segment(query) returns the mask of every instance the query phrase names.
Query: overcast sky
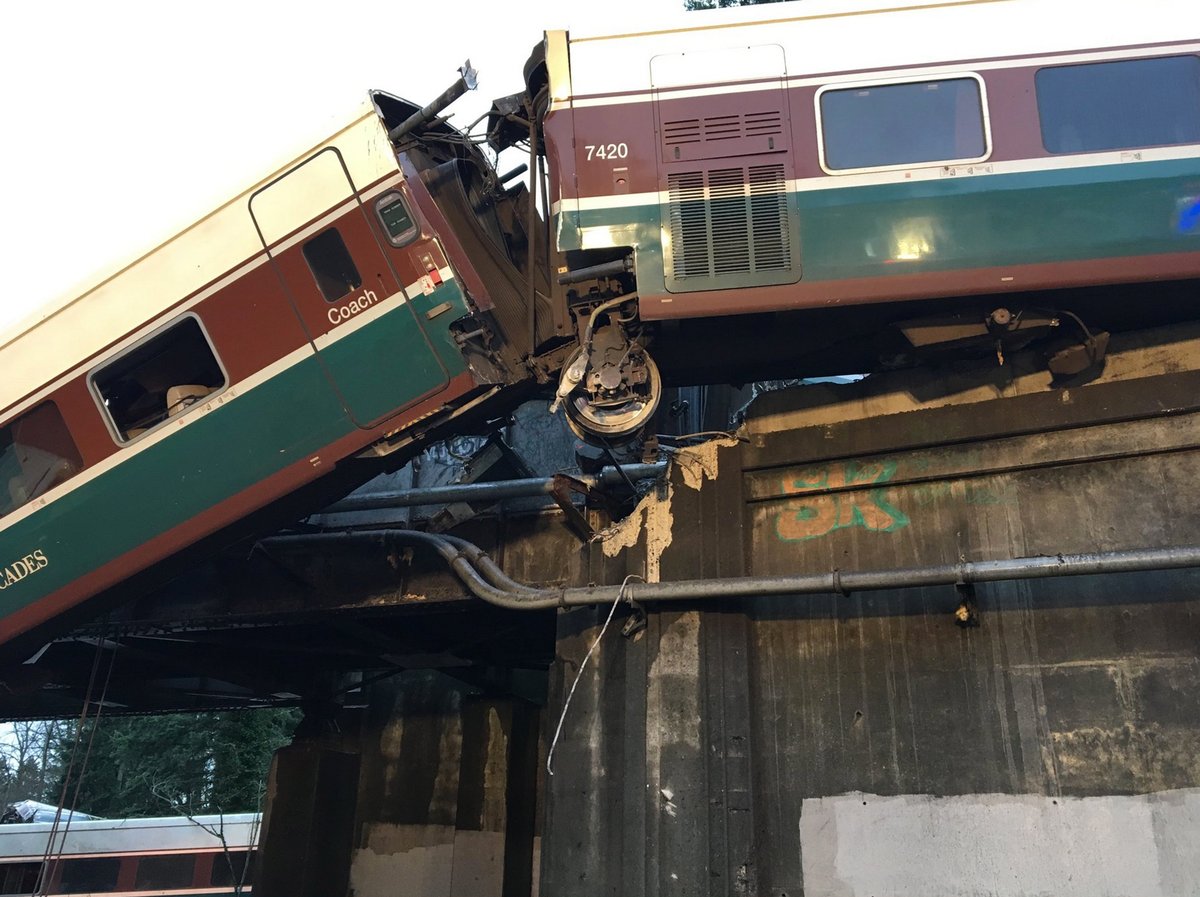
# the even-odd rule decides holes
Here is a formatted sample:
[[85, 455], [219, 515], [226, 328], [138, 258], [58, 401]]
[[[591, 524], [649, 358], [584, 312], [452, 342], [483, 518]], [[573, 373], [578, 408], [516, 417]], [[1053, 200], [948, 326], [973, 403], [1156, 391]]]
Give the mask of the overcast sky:
[[103, 270], [130, 259], [201, 216], [271, 169], [288, 153], [333, 131], [371, 88], [380, 88], [424, 104], [453, 82], [458, 67], [468, 56], [480, 73], [480, 89], [454, 106], [456, 124], [465, 125], [488, 107], [490, 99], [520, 90], [523, 63], [545, 28], [590, 28], [607, 21], [614, 32], [636, 30], [644, 23], [682, 15], [682, 0], [524, 0], [519, 4], [464, 0], [418, 3], [407, 0], [347, 0], [337, 5], [291, 0], [212, 0], [203, 4], [140, 0], [44, 0], [8, 5], [0, 38], [0, 82], [3, 86], [3, 138], [0, 142], [0, 232], [5, 272], [0, 300], [0, 330]]

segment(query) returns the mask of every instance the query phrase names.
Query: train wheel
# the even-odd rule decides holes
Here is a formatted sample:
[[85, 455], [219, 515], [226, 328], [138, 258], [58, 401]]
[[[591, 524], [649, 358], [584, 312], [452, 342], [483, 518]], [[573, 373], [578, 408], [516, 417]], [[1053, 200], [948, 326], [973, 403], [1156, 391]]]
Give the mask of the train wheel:
[[[637, 436], [649, 422], [657, 409], [662, 393], [661, 375], [653, 359], [645, 351], [640, 351], [635, 358], [626, 357], [618, 371], [599, 371], [597, 379], [607, 381], [602, 388], [577, 388], [566, 398], [565, 408], [568, 425], [575, 434], [586, 441], [622, 442]], [[619, 373], [619, 384], [604, 376], [606, 372], [611, 378]], [[571, 361], [578, 361], [578, 352]]]

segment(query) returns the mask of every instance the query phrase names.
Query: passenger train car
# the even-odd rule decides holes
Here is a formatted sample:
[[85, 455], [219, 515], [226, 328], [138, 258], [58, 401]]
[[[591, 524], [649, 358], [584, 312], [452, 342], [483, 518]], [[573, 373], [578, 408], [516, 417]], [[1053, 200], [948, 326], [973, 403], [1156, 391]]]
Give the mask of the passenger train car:
[[1191, 0], [1097, 1], [1037, 0], [812, 0], [705, 13], [613, 34], [548, 32], [525, 67], [525, 91], [496, 100], [486, 126], [492, 149], [520, 148], [534, 167], [530, 190], [495, 169], [476, 144], [437, 116], [444, 103], [473, 84], [473, 71], [426, 109], [378, 91], [347, 125], [163, 245], [0, 339], [0, 640], [2, 644], [265, 507], [373, 457], [392, 464], [472, 417], [499, 415], [532, 383], [558, 384], [554, 402], [581, 437], [612, 441], [632, 438], [654, 417], [666, 382], [721, 379], [731, 358], [741, 379], [868, 371], [879, 360], [874, 334], [896, 328], [909, 346], [980, 343], [1002, 350], [1016, 341], [1075, 329], [1087, 362], [1097, 362], [1103, 343], [1084, 323], [1103, 293], [1109, 308], [1150, 309], [1170, 298], [1190, 308], [1200, 281], [1200, 12]]
[[[544, 307], [546, 290], [520, 269], [532, 259], [524, 238], [526, 190], [502, 185], [480, 152], [427, 111], [377, 91], [344, 127], [170, 240], [78, 295], [50, 307], [0, 340], [0, 643], [5, 642], [327, 474], [353, 457], [409, 451], [436, 428], [531, 377], [535, 347], [556, 333], [552, 314]], [[419, 124], [422, 138], [396, 151], [396, 136]]]
[[0, 825], [0, 895], [144, 895], [172, 895], [203, 897], [252, 892], [253, 859], [261, 817], [257, 814], [232, 814], [221, 816], [146, 818], [118, 820], [92, 819], [60, 823], [52, 849], [48, 846], [54, 824], [42, 822]]
[[[1081, 4], [1064, 0], [968, 0], [887, 4], [831, 0], [696, 13], [682, 29], [631, 28], [612, 34], [549, 32], [533, 63], [529, 96], [540, 96], [557, 244], [579, 269], [623, 259], [637, 303], [625, 310], [629, 326], [722, 316], [726, 352], [736, 341], [738, 316], [857, 307], [821, 332], [828, 315], [753, 318], [736, 351], [753, 356], [772, 338], [791, 339], [798, 353], [816, 330], [816, 349], [845, 340], [856, 319], [880, 319], [869, 306], [955, 296], [972, 310], [978, 335], [991, 340], [1022, 322], [1023, 303], [1058, 302], [1053, 291], [1073, 290], [1135, 283], [1124, 303], [1154, 304], [1149, 284], [1194, 280], [1200, 272], [1200, 7], [1176, 0]], [[567, 366], [561, 393], [573, 396], [579, 418], [594, 424], [618, 374], [597, 358], [586, 376]], [[633, 393], [650, 379], [627, 358], [620, 372]], [[1052, 311], [1037, 318], [1048, 327], [1061, 323]], [[936, 340], [936, 324], [917, 336]]]

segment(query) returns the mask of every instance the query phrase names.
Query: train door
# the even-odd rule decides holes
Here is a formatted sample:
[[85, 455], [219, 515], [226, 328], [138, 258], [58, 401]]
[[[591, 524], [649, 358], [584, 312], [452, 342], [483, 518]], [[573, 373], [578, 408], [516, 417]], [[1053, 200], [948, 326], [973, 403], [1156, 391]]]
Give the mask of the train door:
[[252, 195], [249, 209], [258, 233], [331, 383], [351, 419], [359, 427], [370, 428], [401, 409], [445, 389], [451, 379], [408, 299], [404, 281], [381, 245], [339, 151], [327, 147]]

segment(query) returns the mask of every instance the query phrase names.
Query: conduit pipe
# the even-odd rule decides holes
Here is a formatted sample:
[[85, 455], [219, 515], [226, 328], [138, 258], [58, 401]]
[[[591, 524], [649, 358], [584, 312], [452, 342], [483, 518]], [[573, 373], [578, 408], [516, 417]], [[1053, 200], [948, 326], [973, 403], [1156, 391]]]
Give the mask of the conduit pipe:
[[[554, 478], [526, 478], [512, 480], [420, 488], [345, 498], [325, 508], [321, 513], [339, 513], [458, 502], [497, 501], [507, 499], [552, 494], [555, 483]], [[571, 477], [591, 488], [599, 488], [623, 483], [626, 476], [633, 481], [658, 477], [666, 471], [667, 461], [657, 463], [624, 465], [620, 468], [606, 466], [598, 475], [581, 475]]]
[[[716, 580], [688, 580], [666, 583], [630, 583], [624, 587], [624, 598], [632, 602], [662, 602], [868, 591], [1073, 576], [1200, 567], [1200, 545], [1169, 548], [1055, 555], [868, 571], [834, 571], [793, 576], [745, 577]], [[529, 610], [614, 603], [622, 592], [621, 585], [539, 589], [520, 584], [508, 577], [478, 546], [455, 537], [410, 530], [387, 529], [272, 537], [265, 541], [273, 545], [326, 543], [334, 541], [419, 544], [436, 549], [475, 597], [506, 608]]]

